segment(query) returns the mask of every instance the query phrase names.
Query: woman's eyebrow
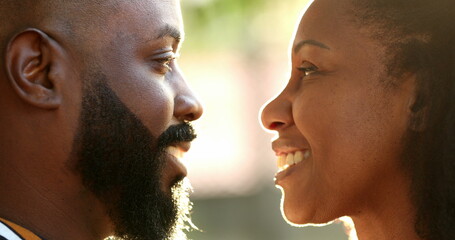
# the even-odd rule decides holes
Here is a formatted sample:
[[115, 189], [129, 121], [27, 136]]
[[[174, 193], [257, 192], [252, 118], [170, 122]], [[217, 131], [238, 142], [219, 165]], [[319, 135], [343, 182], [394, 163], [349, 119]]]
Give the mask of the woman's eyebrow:
[[309, 40], [303, 40], [299, 42], [299, 43], [295, 45], [294, 49], [294, 53], [296, 53], [305, 45], [310, 45], [317, 46], [324, 49], [330, 50], [330, 48], [324, 44], [315, 40], [311, 40], [311, 39]]

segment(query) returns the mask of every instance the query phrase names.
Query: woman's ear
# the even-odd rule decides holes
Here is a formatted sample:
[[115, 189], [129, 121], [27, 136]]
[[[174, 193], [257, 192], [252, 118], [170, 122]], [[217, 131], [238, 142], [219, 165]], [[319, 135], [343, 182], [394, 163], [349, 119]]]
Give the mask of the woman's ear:
[[420, 132], [425, 130], [427, 126], [427, 116], [426, 111], [427, 113], [426, 99], [425, 95], [417, 90], [415, 94], [417, 94], [416, 95], [413, 100], [409, 107], [410, 111], [410, 118], [409, 125], [410, 129], [416, 132]]
[[59, 91], [59, 84], [62, 79], [59, 79], [59, 74], [52, 74], [59, 71], [61, 58], [61, 49], [57, 42], [56, 42], [45, 33], [37, 29], [26, 29], [13, 37], [9, 43], [6, 52], [5, 60], [8, 77], [13, 89], [19, 97], [27, 103], [36, 107], [47, 109], [54, 109], [59, 107], [61, 103], [61, 94]]
[[420, 132], [424, 131], [427, 127], [427, 108], [426, 88], [422, 88], [419, 84], [416, 74], [411, 72], [407, 72], [402, 74], [399, 80], [401, 84], [401, 88], [407, 99], [406, 112], [408, 119], [408, 129], [415, 132]]

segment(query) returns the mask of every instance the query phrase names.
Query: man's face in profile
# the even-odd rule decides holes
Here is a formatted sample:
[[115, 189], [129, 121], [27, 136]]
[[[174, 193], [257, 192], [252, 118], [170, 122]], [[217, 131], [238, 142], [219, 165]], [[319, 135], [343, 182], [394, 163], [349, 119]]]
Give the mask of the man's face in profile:
[[[166, 167], [167, 161], [174, 161], [168, 150], [171, 146], [184, 142], [188, 142], [194, 139], [195, 135], [191, 126], [187, 123], [171, 126], [162, 134], [155, 138], [136, 116], [116, 97], [114, 92], [108, 87], [103, 76], [95, 75], [84, 80], [95, 82], [96, 86], [90, 86], [90, 90], [85, 90], [82, 108], [81, 122], [74, 148], [77, 159], [77, 170], [81, 174], [85, 186], [97, 196], [107, 207], [111, 219], [114, 223], [117, 235], [125, 239], [174, 239], [178, 236], [184, 237], [183, 229], [185, 221], [189, 221], [188, 215], [190, 208], [188, 197], [189, 186], [187, 181], [182, 181], [185, 176], [183, 172], [176, 175], [172, 175], [171, 182], [163, 182], [163, 174], [168, 174]], [[172, 188], [172, 194], [168, 192]]]
[[187, 87], [182, 77], [175, 60], [183, 32], [181, 21], [180, 7], [177, 0], [169, 1], [156, 0], [121, 2], [117, 8], [118, 13], [110, 16], [107, 22], [106, 32], [97, 36], [100, 40], [100, 44], [94, 43], [93, 53], [83, 61], [84, 70], [81, 75], [83, 85], [80, 121], [74, 142], [72, 158], [72, 165], [81, 176], [84, 184], [104, 204], [113, 223], [117, 236], [126, 239], [168, 239], [185, 238], [181, 231], [188, 218], [189, 206], [187, 184], [183, 180], [186, 175], [186, 170], [176, 157], [183, 151], [188, 150], [190, 141], [196, 138], [193, 129], [185, 121], [197, 119], [201, 113], [199, 104]]

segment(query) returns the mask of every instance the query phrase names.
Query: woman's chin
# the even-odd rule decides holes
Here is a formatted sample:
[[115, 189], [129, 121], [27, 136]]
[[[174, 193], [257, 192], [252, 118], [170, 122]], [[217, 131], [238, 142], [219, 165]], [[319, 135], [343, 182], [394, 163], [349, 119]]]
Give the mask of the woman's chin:
[[306, 211], [300, 206], [301, 207], [296, 207], [294, 206], [290, 203], [285, 200], [282, 200], [281, 208], [281, 212], [283, 217], [286, 221], [288, 223], [295, 226], [304, 225], [312, 223], [311, 219], [313, 218], [309, 217], [308, 211]]
[[292, 205], [292, 204], [287, 202], [286, 199], [282, 199], [281, 208], [281, 212], [284, 219], [287, 223], [293, 226], [299, 227], [300, 226], [315, 225], [319, 226], [329, 224], [335, 220], [331, 218], [318, 216], [318, 210], [312, 209], [308, 206], [304, 206], [300, 204], [299, 206]]
[[305, 219], [301, 217], [298, 217], [294, 218], [294, 216], [290, 216], [290, 217], [284, 213], [283, 212], [283, 217], [286, 222], [290, 225], [295, 227], [314, 226], [322, 226], [330, 224], [335, 220], [326, 221], [308, 220]]
[[303, 221], [302, 219], [294, 218], [291, 216], [289, 216], [284, 213], [283, 212], [283, 217], [286, 222], [290, 225], [298, 227], [300, 226], [304, 226], [308, 224], [311, 224], [307, 221]]

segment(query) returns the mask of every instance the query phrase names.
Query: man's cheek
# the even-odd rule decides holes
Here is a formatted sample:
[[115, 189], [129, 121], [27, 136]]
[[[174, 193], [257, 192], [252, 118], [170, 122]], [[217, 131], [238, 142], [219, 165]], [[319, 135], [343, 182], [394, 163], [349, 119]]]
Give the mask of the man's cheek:
[[146, 127], [152, 134], [154, 136], [158, 136], [168, 128], [173, 117], [174, 107], [174, 98], [172, 93], [161, 83], [159, 84], [148, 84], [143, 88], [135, 88], [128, 92], [121, 90], [118, 94], [121, 101]]

